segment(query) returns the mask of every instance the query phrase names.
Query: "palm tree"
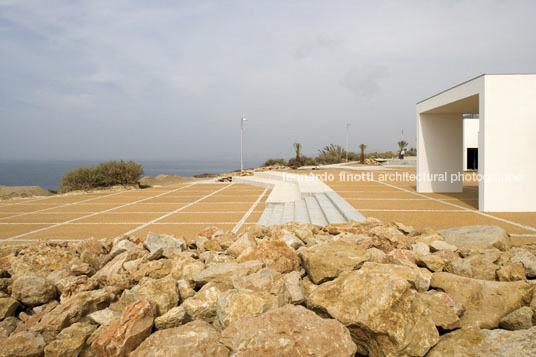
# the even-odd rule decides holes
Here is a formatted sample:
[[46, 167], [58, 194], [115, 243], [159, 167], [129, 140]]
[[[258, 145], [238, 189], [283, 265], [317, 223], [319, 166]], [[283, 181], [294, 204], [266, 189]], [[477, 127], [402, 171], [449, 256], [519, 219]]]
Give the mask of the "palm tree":
[[407, 147], [408, 143], [404, 140], [402, 140], [397, 143], [399, 147], [399, 158], [401, 158], [401, 154], [403, 150]]
[[359, 146], [361, 150], [360, 163], [363, 164], [364, 164], [365, 157], [365, 153], [366, 145], [364, 144], [360, 144], [360, 146]]
[[295, 143], [293, 144], [296, 155], [295, 160], [295, 165], [296, 167], [300, 167], [301, 165], [301, 157], [300, 159], [301, 153], [301, 149], [302, 147], [300, 143]]

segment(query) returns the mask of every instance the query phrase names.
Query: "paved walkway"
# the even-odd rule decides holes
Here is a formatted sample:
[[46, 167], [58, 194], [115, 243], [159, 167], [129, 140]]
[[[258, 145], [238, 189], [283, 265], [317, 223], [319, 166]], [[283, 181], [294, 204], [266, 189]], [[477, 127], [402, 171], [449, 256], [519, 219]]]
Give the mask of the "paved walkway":
[[[258, 221], [265, 207], [265, 202], [270, 192], [268, 188], [258, 187], [235, 183], [192, 183], [164, 187], [117, 192], [95, 193], [0, 201], [0, 241], [6, 243], [38, 240], [76, 240], [90, 238], [114, 237], [125, 233], [143, 237], [148, 231], [193, 237], [205, 227], [214, 225], [226, 230], [240, 231]], [[486, 213], [478, 211], [478, 187], [476, 182], [467, 182], [462, 193], [445, 194], [441, 193], [420, 194], [416, 192], [414, 180], [390, 180], [388, 175], [416, 173], [413, 167], [370, 168], [357, 166], [353, 168], [343, 166], [326, 170], [298, 170], [299, 174], [333, 175], [324, 182], [366, 217], [376, 217], [386, 222], [397, 221], [419, 228], [426, 225], [439, 229], [465, 225], [492, 224], [505, 228], [512, 236], [515, 243], [536, 242], [536, 213]]]
[[38, 239], [57, 240], [77, 240], [92, 237], [113, 237], [124, 234], [132, 234], [136, 236], [144, 236], [150, 231], [177, 235], [194, 236], [205, 227], [215, 225], [225, 230], [239, 231], [248, 225], [256, 223], [261, 216], [269, 190], [248, 185], [225, 183], [193, 183], [140, 190], [72, 195], [54, 196], [42, 198], [0, 201], [0, 241], [7, 242], [33, 241]]
[[325, 182], [366, 217], [375, 217], [385, 222], [396, 221], [413, 226], [418, 229], [425, 225], [438, 229], [467, 225], [491, 224], [501, 226], [511, 234], [515, 243], [536, 242], [536, 212], [514, 213], [487, 213], [478, 211], [478, 181], [465, 182], [463, 192], [459, 193], [417, 193], [415, 180], [408, 180], [415, 171], [415, 167], [379, 167], [369, 168], [356, 165], [352, 166], [341, 166], [327, 170], [318, 170], [314, 171], [316, 175], [333, 174], [333, 180]]

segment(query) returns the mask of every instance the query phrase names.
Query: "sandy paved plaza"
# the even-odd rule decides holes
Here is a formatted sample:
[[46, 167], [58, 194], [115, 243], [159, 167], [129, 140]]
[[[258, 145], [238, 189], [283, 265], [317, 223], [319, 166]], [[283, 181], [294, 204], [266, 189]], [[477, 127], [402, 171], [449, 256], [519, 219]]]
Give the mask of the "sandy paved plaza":
[[[0, 201], [0, 240], [6, 243], [39, 240], [74, 240], [91, 238], [113, 237], [124, 234], [143, 236], [149, 231], [191, 237], [207, 226], [218, 226], [225, 230], [241, 231], [249, 225], [255, 224], [261, 215], [270, 190], [242, 184], [216, 183], [190, 183], [170, 186], [128, 191], [93, 193]], [[325, 182], [365, 216], [378, 218], [386, 222], [397, 221], [419, 228], [425, 225], [438, 229], [464, 225], [485, 224], [499, 225], [508, 231], [516, 243], [536, 241], [536, 213], [486, 213], [478, 211], [478, 187], [476, 182], [465, 182], [464, 193], [442, 194], [438, 193], [424, 194], [415, 192], [415, 182], [403, 180], [385, 180], [392, 174], [416, 173], [414, 168], [381, 168], [374, 170], [362, 170], [359, 166], [356, 170], [344, 169], [316, 170], [311, 172], [317, 175], [330, 174], [332, 179]], [[299, 170], [303, 175], [310, 172]]]

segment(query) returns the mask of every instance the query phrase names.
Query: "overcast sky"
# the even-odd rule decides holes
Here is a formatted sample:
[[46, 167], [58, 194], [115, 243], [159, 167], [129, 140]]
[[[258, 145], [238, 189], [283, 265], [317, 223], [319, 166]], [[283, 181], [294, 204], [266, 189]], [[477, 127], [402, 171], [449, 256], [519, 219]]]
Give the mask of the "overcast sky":
[[42, 1], [0, 0], [0, 159], [222, 159], [240, 158], [240, 117], [245, 116], [244, 144], [246, 161], [293, 156], [293, 142], [301, 142], [306, 155], [316, 155], [319, 148], [331, 143], [345, 145], [346, 123], [350, 123], [350, 149], [355, 152], [363, 142], [369, 151], [395, 150], [403, 132], [411, 147], [415, 145], [415, 102], [483, 73], [536, 73], [536, 1], [454, 1], [337, 1], [250, 0], [238, 1], [168, 1], [52, 0]]

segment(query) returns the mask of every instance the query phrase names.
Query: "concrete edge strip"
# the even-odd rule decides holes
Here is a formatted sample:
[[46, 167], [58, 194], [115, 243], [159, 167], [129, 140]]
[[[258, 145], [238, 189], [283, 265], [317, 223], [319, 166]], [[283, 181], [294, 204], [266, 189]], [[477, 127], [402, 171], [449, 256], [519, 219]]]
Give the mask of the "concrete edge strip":
[[470, 212], [489, 218], [493, 219], [528, 230], [536, 232], [536, 228], [535, 228], [511, 221], [498, 217], [476, 210], [471, 209], [449, 202], [444, 201], [440, 199], [425, 196], [419, 193], [410, 191], [381, 181], [375, 181], [385, 185], [396, 188], [402, 191], [406, 192], [438, 202], [458, 208], [462, 210]]
[[190, 185], [183, 186], [173, 190], [164, 192], [154, 196], [149, 197], [139, 200], [108, 209], [103, 211], [91, 213], [91, 214], [73, 219], [68, 221], [63, 222], [54, 224], [50, 226], [39, 229], [29, 232], [21, 234], [8, 238], [7, 238], [2, 241], [11, 241], [16, 239], [22, 237], [35, 233], [36, 233], [53, 228], [66, 224], [74, 222], [78, 220], [88, 218], [99, 214], [106, 213], [115, 209], [116, 209], [132, 205], [141, 202], [151, 199], [159, 197], [169, 193], [174, 192], [185, 189], [192, 186], [194, 184], [188, 184]]
[[[142, 225], [123, 234], [125, 235], [129, 235], [146, 227], [152, 224], [156, 223], [160, 220], [165, 218], [171, 215], [179, 212], [186, 208], [198, 203], [203, 200], [212, 196], [226, 189], [227, 189], [233, 185], [233, 183], [231, 183], [203, 197], [199, 198], [199, 199], [177, 209], [173, 211], [163, 215], [157, 218], [145, 223]], [[191, 186], [194, 184], [190, 185]]]
[[265, 188], [265, 189], [262, 193], [249, 209], [235, 226], [232, 230], [233, 233], [235, 233], [240, 229], [247, 219], [255, 209], [265, 195], [269, 188]]

